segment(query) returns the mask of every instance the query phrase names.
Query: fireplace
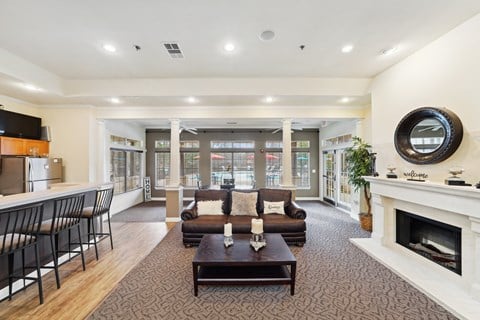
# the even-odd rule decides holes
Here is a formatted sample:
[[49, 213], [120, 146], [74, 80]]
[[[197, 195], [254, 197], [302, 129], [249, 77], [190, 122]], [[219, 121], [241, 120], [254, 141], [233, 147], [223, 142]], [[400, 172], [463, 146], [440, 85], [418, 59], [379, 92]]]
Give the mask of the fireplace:
[[401, 245], [434, 262], [460, 275], [462, 274], [461, 261], [461, 229], [457, 227], [437, 221], [400, 210], [396, 208], [396, 242]]

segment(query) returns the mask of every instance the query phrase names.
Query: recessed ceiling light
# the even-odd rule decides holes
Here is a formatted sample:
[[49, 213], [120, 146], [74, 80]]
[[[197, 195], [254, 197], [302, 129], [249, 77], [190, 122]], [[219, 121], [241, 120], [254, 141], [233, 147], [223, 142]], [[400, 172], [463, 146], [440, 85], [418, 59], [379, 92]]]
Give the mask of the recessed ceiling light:
[[224, 46], [224, 50], [228, 52], [231, 52], [235, 50], [235, 45], [232, 43], [226, 43]]
[[390, 55], [396, 52], [398, 48], [396, 47], [392, 47], [384, 49], [379, 53], [382, 55], [386, 55], [384, 56]]
[[31, 84], [26, 84], [28, 83], [24, 84], [24, 87], [29, 90], [32, 91], [37, 91], [35, 92], [42, 91], [42, 89], [35, 86]]
[[104, 50], [108, 52], [112, 53], [116, 52], [116, 47], [110, 44], [104, 44], [103, 47]]
[[189, 103], [196, 103], [198, 101], [197, 98], [196, 98], [192, 96], [190, 97], [188, 97], [187, 100]]
[[120, 99], [116, 97], [112, 97], [111, 99], [110, 97], [110, 102], [116, 104], [120, 103]]
[[270, 103], [271, 103], [275, 100], [274, 99], [272, 96], [269, 96], [265, 97], [265, 102]]
[[275, 38], [275, 34], [274, 31], [270, 30], [264, 30], [259, 36], [260, 39], [264, 41], [269, 41], [274, 39]]
[[348, 45], [346, 45], [342, 47], [341, 51], [344, 53], [349, 53], [353, 50], [354, 46], [350, 44]]
[[340, 102], [343, 103], [347, 103], [351, 101], [351, 98], [347, 97], [344, 97], [340, 99]]

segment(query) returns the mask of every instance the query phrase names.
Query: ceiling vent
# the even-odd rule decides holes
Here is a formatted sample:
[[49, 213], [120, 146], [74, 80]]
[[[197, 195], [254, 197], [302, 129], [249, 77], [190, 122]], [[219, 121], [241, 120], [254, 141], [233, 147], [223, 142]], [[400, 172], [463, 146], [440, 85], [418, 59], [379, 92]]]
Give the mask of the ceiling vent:
[[168, 42], [170, 43], [163, 43], [164, 46], [168, 52], [171, 58], [176, 59], [183, 59], [184, 57], [183, 53], [179, 47], [178, 43], [172, 42]]

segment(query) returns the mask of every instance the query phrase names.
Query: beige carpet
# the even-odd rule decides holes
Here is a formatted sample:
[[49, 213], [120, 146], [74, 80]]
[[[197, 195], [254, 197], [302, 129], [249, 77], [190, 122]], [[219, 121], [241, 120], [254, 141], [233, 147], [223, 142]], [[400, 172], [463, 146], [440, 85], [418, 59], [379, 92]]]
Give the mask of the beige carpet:
[[297, 259], [297, 279], [295, 295], [290, 297], [289, 286], [199, 286], [199, 297], [193, 297], [192, 272], [191, 262], [196, 248], [184, 249], [181, 240], [180, 224], [170, 231], [158, 246], [136, 267], [125, 277], [90, 317], [90, 319], [243, 319], [283, 319], [287, 320], [306, 319], [416, 319], [456, 319], [451, 314], [351, 244], [348, 239], [352, 237], [365, 237], [369, 234], [359, 229], [358, 223], [344, 213], [318, 203], [301, 203], [307, 210], [307, 244], [302, 248], [290, 247]]

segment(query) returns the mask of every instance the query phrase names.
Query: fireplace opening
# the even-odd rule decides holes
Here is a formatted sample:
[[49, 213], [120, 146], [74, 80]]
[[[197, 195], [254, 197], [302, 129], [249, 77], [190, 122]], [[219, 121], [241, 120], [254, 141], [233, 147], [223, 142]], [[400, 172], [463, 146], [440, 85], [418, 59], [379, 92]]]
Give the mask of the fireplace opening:
[[396, 242], [401, 245], [434, 262], [460, 275], [461, 275], [461, 228], [423, 217], [397, 209], [396, 210]]

